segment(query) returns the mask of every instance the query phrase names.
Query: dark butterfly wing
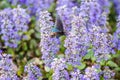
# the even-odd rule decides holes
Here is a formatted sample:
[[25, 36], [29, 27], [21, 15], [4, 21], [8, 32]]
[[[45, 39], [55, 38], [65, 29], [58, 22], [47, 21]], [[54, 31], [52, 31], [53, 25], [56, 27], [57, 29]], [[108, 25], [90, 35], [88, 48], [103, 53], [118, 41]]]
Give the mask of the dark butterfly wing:
[[62, 21], [59, 15], [57, 15], [56, 18], [55, 26], [59, 31], [60, 32], [64, 32]]
[[63, 27], [62, 20], [61, 20], [59, 15], [57, 15], [56, 18], [55, 25], [52, 29], [51, 37], [57, 36], [56, 37], [58, 38], [62, 35], [64, 35], [64, 31]]

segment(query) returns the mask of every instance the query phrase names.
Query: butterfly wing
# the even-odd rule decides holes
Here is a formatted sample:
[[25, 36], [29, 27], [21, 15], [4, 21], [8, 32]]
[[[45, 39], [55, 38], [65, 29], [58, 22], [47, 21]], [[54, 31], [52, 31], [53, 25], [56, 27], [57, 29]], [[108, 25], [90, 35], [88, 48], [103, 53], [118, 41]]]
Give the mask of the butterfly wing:
[[53, 26], [51, 36], [52, 37], [56, 36], [58, 38], [62, 35], [64, 35], [63, 29], [63, 25], [61, 19], [59, 18], [61, 17], [57, 15], [56, 18], [55, 26]]
[[60, 32], [64, 32], [62, 21], [59, 15], [57, 15], [56, 18], [55, 26], [59, 31]]

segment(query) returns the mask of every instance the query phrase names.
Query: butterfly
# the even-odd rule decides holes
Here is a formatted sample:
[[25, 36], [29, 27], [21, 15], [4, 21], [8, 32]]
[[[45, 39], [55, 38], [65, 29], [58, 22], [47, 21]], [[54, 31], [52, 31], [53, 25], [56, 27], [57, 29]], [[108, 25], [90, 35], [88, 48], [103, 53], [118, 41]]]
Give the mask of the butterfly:
[[55, 37], [59, 38], [60, 36], [64, 35], [64, 31], [63, 27], [62, 20], [61, 20], [59, 15], [56, 16], [55, 26], [53, 26], [52, 30], [51, 37]]

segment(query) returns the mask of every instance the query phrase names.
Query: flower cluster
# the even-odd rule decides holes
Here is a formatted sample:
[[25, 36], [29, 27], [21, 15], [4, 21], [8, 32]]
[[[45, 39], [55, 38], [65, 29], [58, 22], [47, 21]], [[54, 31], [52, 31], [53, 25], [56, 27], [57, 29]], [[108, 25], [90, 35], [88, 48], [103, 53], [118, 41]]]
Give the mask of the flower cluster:
[[17, 70], [17, 67], [13, 62], [11, 58], [11, 55], [3, 54], [5, 55], [0, 55], [0, 80], [19, 80], [19, 79], [16, 74]]
[[57, 0], [57, 7], [58, 7], [62, 6], [67, 5], [67, 7], [71, 8], [69, 7], [73, 7], [79, 4], [77, 2], [76, 0]]
[[16, 5], [18, 2], [20, 5], [24, 5], [28, 8], [27, 9], [31, 15], [35, 15], [38, 9], [39, 10], [47, 10], [53, 2], [55, 0], [8, 0], [8, 2], [13, 3], [11, 4]]
[[89, 48], [89, 39], [87, 29], [85, 25], [85, 21], [80, 17], [82, 16], [75, 16], [74, 14], [73, 18], [72, 23], [71, 27], [72, 25], [72, 31], [71, 29], [70, 35], [68, 35], [65, 41], [64, 47], [65, 46], [66, 47], [66, 51], [65, 52], [66, 58], [69, 64], [70, 63], [72, 65], [80, 65], [80, 61], [83, 56], [87, 53], [87, 49]]
[[120, 15], [120, 4], [119, 6], [120, 2], [119, 0], [111, 0], [114, 4], [115, 9], [117, 13], [117, 15]]
[[107, 33], [102, 31], [101, 27], [97, 26], [93, 26], [91, 30], [90, 28], [90, 33], [89, 34], [91, 43], [93, 47], [94, 55], [99, 63], [101, 60], [108, 60], [109, 58], [109, 54], [113, 52], [114, 50], [113, 51], [113, 46], [112, 42], [113, 38], [112, 35], [111, 35]]
[[100, 2], [99, 4], [97, 0], [82, 0], [81, 2], [80, 11], [80, 15], [84, 18], [85, 22], [86, 20], [87, 26], [91, 27], [89, 26], [92, 24], [99, 26], [103, 26], [102, 27], [106, 24], [107, 16], [107, 12], [103, 11], [104, 8], [100, 6]]
[[110, 6], [110, 1], [108, 0], [98, 0], [98, 3], [103, 6], [101, 6], [102, 8], [102, 12], [104, 12], [108, 14], [110, 13], [110, 8], [109, 10]]
[[96, 64], [92, 65], [91, 67], [89, 66], [83, 71], [78, 70], [80, 69], [74, 69], [74, 70], [73, 72], [72, 70], [70, 74], [71, 76], [70, 80], [100, 80], [101, 79], [100, 76], [103, 76], [104, 80], [109, 80], [114, 78], [115, 73], [111, 70], [110, 70], [108, 66], [106, 66], [105, 65], [104, 70], [102, 70], [100, 65]]
[[85, 74], [83, 78], [83, 80], [100, 80], [100, 73], [99, 69], [100, 71], [100, 66], [98, 65], [94, 65], [91, 67], [87, 67], [85, 70]]
[[26, 65], [25, 68], [24, 72], [27, 72], [27, 76], [24, 77], [23, 80], [37, 80], [41, 78], [42, 76], [41, 72], [39, 68], [40, 67], [38, 67], [32, 63], [30, 63]]
[[79, 69], [73, 69], [75, 70], [70, 73], [71, 77], [71, 79], [69, 80], [83, 80], [83, 75], [80, 71]]
[[43, 59], [46, 66], [50, 67], [50, 64], [56, 56], [56, 55], [59, 50], [59, 46], [60, 42], [59, 38], [53, 37], [51, 37], [51, 32], [52, 28], [54, 25], [53, 21], [52, 23], [52, 18], [50, 17], [50, 13], [48, 11], [44, 11], [40, 12], [39, 16], [40, 14], [38, 22], [40, 27], [41, 36], [41, 40], [40, 44], [42, 55], [42, 59]]
[[[89, 42], [92, 46], [93, 47], [94, 55], [97, 59], [97, 62], [99, 62], [103, 59], [104, 60], [108, 60], [108, 57], [110, 53], [114, 51], [113, 48], [113, 46], [112, 41], [113, 39], [112, 34], [111, 36], [108, 32], [108, 28], [106, 27], [107, 23], [107, 16], [109, 12], [110, 11], [106, 11], [110, 9], [108, 7], [106, 10], [102, 10], [106, 8], [101, 7], [100, 4], [102, 4], [102, 1], [100, 2], [96, 0], [83, 0], [81, 3], [80, 9], [80, 13], [79, 15], [84, 19], [85, 23], [85, 25], [87, 29], [89, 36], [86, 37], [89, 37]], [[105, 3], [104, 1], [104, 6], [108, 6], [107, 4], [109, 3], [107, 0]]]
[[114, 34], [114, 40], [113, 41], [115, 49], [116, 47], [119, 51], [120, 49], [120, 16], [118, 16], [117, 25], [117, 29], [115, 33]]
[[7, 8], [9, 9], [5, 9], [1, 11], [0, 12], [0, 34], [1, 38], [4, 42], [4, 46], [9, 47], [16, 48], [18, 44], [19, 41], [25, 36], [24, 33], [25, 32], [26, 32], [28, 28], [28, 24], [30, 21], [30, 17], [26, 12], [26, 10], [19, 7], [12, 9]]
[[113, 1], [117, 14], [117, 23], [116, 27], [117, 27], [116, 31], [114, 33], [114, 38], [113, 42], [114, 44], [114, 48], [118, 49], [119, 51], [120, 49], [120, 13], [119, 8], [120, 10], [120, 4], [119, 6], [120, 1], [114, 0]]
[[113, 79], [115, 75], [115, 73], [111, 70], [110, 69], [108, 66], [105, 66], [103, 71], [102, 72], [104, 79], [107, 80]]
[[69, 74], [66, 69], [67, 68], [66, 64], [66, 60], [64, 58], [60, 58], [60, 59], [55, 58], [51, 65], [53, 65], [51, 67], [54, 71], [53, 76], [52, 74], [52, 79], [55, 80], [70, 80], [69, 75]]
[[102, 70], [100, 65], [96, 64], [92, 65], [91, 67], [89, 66], [83, 71], [78, 70], [80, 69], [74, 69], [74, 70], [73, 72], [72, 70], [70, 74], [71, 76], [70, 80], [100, 80], [101, 79], [100, 76], [103, 76], [104, 80], [107, 80], [114, 79], [114, 77], [115, 73], [111, 70], [110, 69], [108, 66], [105, 66], [103, 70]]

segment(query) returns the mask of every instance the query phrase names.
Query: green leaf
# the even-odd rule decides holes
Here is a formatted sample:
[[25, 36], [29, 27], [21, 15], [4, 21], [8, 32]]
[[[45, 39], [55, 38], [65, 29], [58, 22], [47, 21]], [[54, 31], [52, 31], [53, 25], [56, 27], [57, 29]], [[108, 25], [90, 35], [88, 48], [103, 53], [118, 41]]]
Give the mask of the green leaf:
[[48, 78], [48, 80], [51, 75], [52, 77], [53, 71], [53, 70], [48, 71], [50, 72], [45, 73], [45, 78]]
[[54, 4], [53, 2], [48, 10], [50, 12], [54, 12], [56, 6], [55, 2]]
[[63, 45], [60, 45], [60, 52], [64, 53], [66, 49]]
[[106, 61], [105, 60], [101, 60], [100, 62], [101, 63], [99, 64], [104, 66]]
[[30, 42], [30, 49], [34, 49], [37, 45], [37, 43], [35, 39], [32, 39]]
[[28, 64], [33, 63], [38, 65], [42, 65], [44, 63], [40, 60], [38, 59], [40, 58], [34, 58], [30, 60], [26, 63]]
[[58, 54], [57, 58], [58, 57], [59, 58], [63, 58], [64, 56], [64, 54]]
[[21, 76], [24, 71], [24, 66], [20, 66], [19, 70], [17, 71], [17, 75], [20, 76]]
[[91, 58], [92, 62], [96, 61], [96, 58], [94, 56]]
[[112, 58], [112, 56], [111, 55], [107, 55], [108, 59], [111, 60]]
[[45, 67], [45, 71], [48, 72], [50, 71], [50, 68], [46, 66]]
[[77, 0], [78, 3], [82, 2], [80, 1], [82, 0]]
[[104, 80], [104, 79], [101, 75], [100, 80]]
[[15, 53], [14, 55], [14, 50], [11, 48], [9, 48], [7, 53], [9, 53], [13, 55], [14, 57]]
[[25, 41], [22, 46], [24, 47], [22, 47], [24, 51], [27, 51], [28, 49], [27, 43]]
[[42, 77], [41, 77], [37, 80], [42, 80]]
[[113, 70], [117, 71], [120, 71], [120, 67], [117, 67]]
[[41, 55], [39, 49], [35, 50], [36, 55], [39, 56]]
[[63, 41], [65, 40], [66, 36], [61, 36], [60, 39], [60, 41], [64, 42]]
[[22, 52], [19, 52], [19, 57], [22, 58], [24, 54], [24, 51], [20, 51]]
[[35, 36], [36, 38], [40, 39], [40, 33], [36, 33]]
[[119, 51], [118, 49], [117, 54], [120, 54], [120, 50]]
[[60, 49], [61, 52], [64, 53], [66, 48], [64, 46], [64, 41], [66, 37], [67, 36], [61, 36], [60, 39], [61, 42]]
[[114, 55], [113, 53], [112, 58], [116, 58], [120, 56], [120, 54], [118, 53], [115, 54]]
[[67, 65], [67, 68], [69, 71], [73, 70], [73, 66], [71, 65]]
[[90, 59], [94, 57], [94, 53], [92, 49], [89, 49], [87, 54], [82, 58], [85, 59]]
[[85, 63], [81, 63], [81, 65], [80, 66], [76, 66], [78, 69], [83, 70], [86, 66], [86, 64]]
[[111, 61], [108, 61], [107, 64], [108, 66], [113, 67], [118, 67], [118, 66], [115, 62]]
[[52, 76], [50, 76], [48, 80], [52, 80]]
[[33, 32], [34, 34], [34, 30], [32, 29], [31, 30], [30, 29], [28, 33], [30, 36]]
[[10, 7], [10, 3], [9, 5], [5, 0], [2, 0], [4, 1], [0, 0], [1, 1], [0, 6], [0, 9], [2, 9]]

